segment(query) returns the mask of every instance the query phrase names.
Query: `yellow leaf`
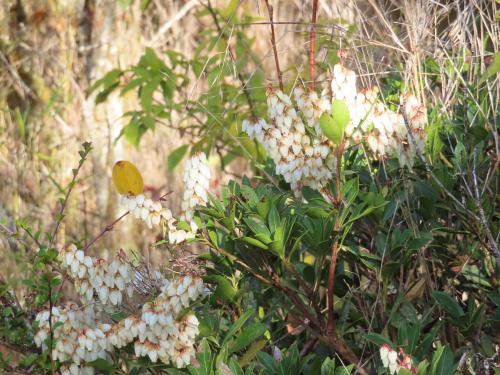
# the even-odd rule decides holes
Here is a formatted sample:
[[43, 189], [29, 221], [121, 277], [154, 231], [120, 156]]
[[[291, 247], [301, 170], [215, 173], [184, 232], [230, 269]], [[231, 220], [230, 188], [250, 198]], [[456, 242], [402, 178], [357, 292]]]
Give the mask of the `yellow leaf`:
[[138, 170], [135, 165], [128, 161], [119, 161], [114, 165], [112, 173], [113, 181], [117, 190], [121, 194], [137, 195], [143, 192], [144, 185], [142, 176]]

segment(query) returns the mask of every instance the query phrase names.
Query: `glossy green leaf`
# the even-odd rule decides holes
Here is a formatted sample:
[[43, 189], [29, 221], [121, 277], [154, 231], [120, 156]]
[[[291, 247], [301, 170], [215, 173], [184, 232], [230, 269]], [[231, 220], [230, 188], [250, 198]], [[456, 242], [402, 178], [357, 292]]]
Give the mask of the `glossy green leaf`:
[[439, 291], [432, 291], [432, 295], [439, 305], [449, 314], [451, 318], [456, 319], [460, 318], [464, 315], [464, 311], [455, 299], [445, 292]]
[[177, 165], [178, 165], [185, 155], [189, 147], [188, 145], [183, 145], [177, 148], [169, 154], [167, 161], [168, 170], [172, 172]]

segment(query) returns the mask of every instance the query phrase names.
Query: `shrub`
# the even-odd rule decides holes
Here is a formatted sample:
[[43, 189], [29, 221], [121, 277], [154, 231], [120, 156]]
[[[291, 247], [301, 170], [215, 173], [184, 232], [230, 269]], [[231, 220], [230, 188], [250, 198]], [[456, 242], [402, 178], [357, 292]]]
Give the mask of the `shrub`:
[[[138, 146], [142, 134], [164, 118], [172, 123], [172, 113], [185, 111], [187, 120], [197, 122], [197, 143], [182, 146], [170, 154], [168, 165], [172, 169], [190, 152], [184, 166], [184, 191], [181, 213], [172, 212], [161, 198], [154, 202], [143, 190], [143, 177], [131, 162], [119, 161], [112, 172], [124, 213], [92, 240], [57, 248], [55, 239], [79, 171], [92, 149], [89, 143], [82, 144], [81, 159], [63, 199], [51, 233], [36, 233], [27, 222], [18, 221], [17, 230], [9, 233], [31, 251], [24, 281], [30, 292], [21, 304], [7, 282], [2, 282], [0, 338], [19, 354], [18, 366], [33, 372], [102, 373], [233, 374], [442, 374], [498, 372], [498, 260], [498, 217], [495, 200], [498, 163], [497, 114], [484, 106], [499, 98], [489, 85], [499, 70], [497, 64], [467, 85], [447, 117], [397, 76], [386, 78], [380, 88], [360, 87], [357, 74], [347, 67], [346, 51], [340, 48], [330, 66], [315, 65], [314, 26], [311, 32], [310, 75], [308, 84], [283, 82], [273, 29], [272, 42], [279, 81], [264, 90], [263, 78], [243, 74], [248, 59], [251, 40], [239, 32], [234, 53], [226, 30], [221, 27], [224, 13], [208, 5], [206, 15], [213, 19], [214, 29], [207, 32], [205, 44], [222, 48], [231, 56], [240, 88], [220, 78], [232, 72], [220, 55], [208, 58], [208, 93], [182, 107], [173, 91], [184, 86], [189, 75], [177, 73], [181, 67], [201, 75], [204, 43], [192, 61], [170, 51], [167, 63], [149, 48], [136, 66], [124, 71], [114, 70], [93, 85], [99, 102], [115, 89], [138, 91], [141, 109], [131, 114], [122, 135]], [[154, 269], [137, 255], [120, 250], [111, 259], [92, 258], [88, 249], [129, 215], [145, 222], [150, 229], [163, 232], [156, 246], [173, 255], [164, 269]], [[215, 195], [210, 190], [211, 174], [208, 161], [216, 153], [224, 166], [238, 155], [252, 159], [254, 168], [239, 180], [232, 180]], [[80, 301], [61, 304], [63, 283], [71, 283]], [[314, 74], [326, 74], [332, 72], [321, 91]], [[470, 75], [473, 66], [463, 66], [459, 77]], [[7, 371], [13, 369], [6, 357], [0, 363]], [[432, 60], [423, 62], [425, 69], [436, 69]]]

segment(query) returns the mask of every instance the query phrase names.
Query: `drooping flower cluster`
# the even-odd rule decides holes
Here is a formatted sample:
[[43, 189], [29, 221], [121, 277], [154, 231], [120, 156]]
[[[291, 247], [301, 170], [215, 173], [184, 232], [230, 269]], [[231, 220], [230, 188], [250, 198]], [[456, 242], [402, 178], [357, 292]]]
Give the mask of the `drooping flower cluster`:
[[[297, 86], [293, 92], [294, 102], [281, 91], [268, 90], [268, 114], [269, 122], [263, 119], [243, 120], [242, 129], [251, 138], [261, 143], [276, 165], [276, 173], [282, 175], [286, 181], [290, 183], [293, 191], [298, 193], [302, 186], [309, 186], [319, 190], [327, 181], [331, 179], [336, 160], [331, 153], [331, 146], [322, 133], [319, 120], [323, 113], [329, 113], [331, 100], [336, 99], [344, 101], [349, 109], [350, 119], [343, 136], [347, 144], [355, 145], [365, 140], [376, 157], [383, 158], [390, 156], [398, 158], [401, 166], [412, 166], [416, 150], [412, 144], [402, 114], [388, 110], [377, 98], [377, 88], [372, 88], [358, 91], [356, 85], [356, 73], [340, 64], [334, 65], [330, 99], [327, 89], [320, 95]], [[427, 121], [425, 108], [421, 106], [415, 96], [410, 95], [402, 97], [404, 115], [408, 118], [410, 129], [420, 148], [425, 144], [425, 132], [423, 131]]]
[[[93, 374], [93, 370], [84, 364], [99, 358], [107, 359], [109, 350], [123, 347], [130, 343], [134, 343], [135, 355], [140, 356], [148, 356], [152, 362], [161, 361], [166, 364], [171, 363], [178, 368], [187, 366], [195, 355], [194, 340], [198, 333], [198, 319], [190, 312], [178, 320], [177, 315], [193, 301], [205, 295], [207, 291], [200, 276], [192, 274], [170, 280], [164, 279], [160, 294], [152, 301], [144, 304], [139, 314], [130, 316], [113, 325], [98, 323], [93, 305], [84, 308], [72, 303], [62, 307], [52, 307], [52, 329], [55, 346], [52, 352], [53, 359], [65, 363], [63, 372], [69, 374]], [[37, 315], [36, 320], [40, 328], [35, 336], [35, 344], [47, 351], [50, 332], [50, 310], [44, 310]]]
[[193, 224], [191, 226], [195, 225], [193, 221], [194, 215], [194, 210], [196, 206], [204, 206], [208, 200], [207, 194], [209, 187], [211, 175], [206, 156], [203, 152], [199, 152], [185, 162], [183, 180], [185, 187], [182, 204], [182, 212], [181, 219]]
[[[380, 158], [392, 156], [397, 158], [401, 166], [412, 166], [416, 154], [416, 150], [410, 139], [403, 115], [399, 113], [391, 111], [385, 107], [383, 103], [377, 100], [377, 88], [370, 88], [358, 92], [356, 86], [356, 76], [354, 72], [337, 63], [334, 67], [332, 82], [332, 98], [342, 100], [347, 104], [350, 114], [350, 121], [344, 132], [348, 143], [356, 144], [365, 139], [369, 147], [375, 155]], [[400, 97], [403, 107], [403, 112], [408, 120], [408, 125], [420, 149], [424, 147], [426, 139], [424, 129], [427, 122], [426, 110], [414, 95], [405, 95]]]
[[165, 363], [170, 363], [179, 368], [189, 364], [195, 353], [194, 340], [198, 332], [198, 321], [193, 314], [187, 314], [179, 320], [175, 320], [181, 310], [189, 306], [190, 302], [199, 298], [207, 292], [200, 276], [188, 275], [171, 281], [165, 280], [160, 295], [154, 300], [144, 304], [140, 314], [127, 317], [112, 328], [108, 336], [110, 344], [118, 348], [133, 342], [136, 356], [148, 356], [153, 363], [159, 360]]
[[76, 291], [87, 301], [91, 302], [96, 294], [102, 304], [120, 305], [123, 299], [122, 294], [126, 292], [130, 297], [133, 291], [131, 271], [130, 265], [124, 260], [125, 255], [122, 251], [117, 258], [109, 262], [103, 259], [94, 258], [85, 255], [83, 251], [78, 249], [75, 245], [71, 244], [64, 249], [59, 253], [59, 259], [63, 267], [67, 269], [68, 274], [72, 277]]
[[121, 197], [121, 204], [126, 207], [137, 218], [146, 222], [148, 228], [159, 225], [162, 219], [169, 220], [173, 219], [171, 211], [167, 208], [162, 207], [160, 200], [155, 202], [150, 199], [145, 198], [144, 194], [140, 194], [136, 196], [129, 195], [131, 196], [123, 195]]
[[95, 372], [94, 368], [88, 366], [82, 365], [78, 365], [74, 363], [70, 365], [65, 365], [61, 366], [59, 371], [61, 375], [93, 375]]
[[43, 348], [43, 350], [47, 350], [50, 339], [50, 329], [49, 318], [52, 317], [51, 322], [54, 342], [55, 346], [52, 350], [52, 359], [64, 362], [71, 361], [75, 366], [66, 368], [71, 374], [78, 370], [77, 374], [89, 373], [93, 373], [90, 368], [83, 365], [84, 363], [94, 361], [99, 358], [106, 358], [109, 347], [105, 334], [112, 328], [109, 324], [96, 324], [94, 309], [91, 305], [83, 309], [74, 303], [69, 303], [68, 305], [60, 307], [52, 307], [52, 314], [47, 310], [42, 311], [36, 315], [36, 321], [39, 325], [39, 329], [34, 338], [36, 345]]
[[412, 367], [412, 361], [410, 357], [400, 348], [399, 353], [392, 349], [386, 344], [383, 344], [380, 349], [380, 354], [383, 365], [386, 368], [388, 368], [391, 374], [397, 374], [401, 368], [409, 370], [413, 373], [416, 373], [416, 368]]
[[330, 109], [330, 103], [326, 96], [327, 95], [318, 96], [317, 92], [313, 91], [307, 91], [298, 85], [293, 91], [293, 95], [298, 109], [305, 120], [307, 125], [313, 128], [318, 136], [322, 136], [322, 132], [319, 121], [322, 114]]
[[185, 190], [183, 195], [182, 212], [179, 218], [189, 223], [190, 230], [182, 229], [177, 228], [177, 221], [170, 209], [163, 207], [160, 201], [153, 201], [147, 198], [142, 193], [136, 196], [130, 195], [122, 195], [120, 199], [122, 205], [126, 207], [137, 218], [145, 221], [149, 228], [164, 223], [167, 229], [168, 239], [171, 244], [178, 244], [194, 237], [198, 228], [194, 220], [194, 209], [196, 206], [205, 205], [207, 201], [207, 195], [210, 179], [210, 170], [208, 166], [207, 159], [204, 153], [198, 152], [186, 161], [183, 179], [185, 186]]
[[[290, 183], [292, 190], [298, 195], [303, 186], [309, 186], [316, 189], [320, 188], [332, 177], [335, 161], [331, 154], [329, 145], [326, 139], [320, 135], [312, 138], [306, 131], [306, 126], [289, 96], [280, 91], [269, 89], [268, 94], [268, 116], [271, 121], [269, 125], [264, 119], [244, 120], [242, 125], [244, 130], [250, 138], [255, 139], [261, 143], [268, 154], [274, 160], [276, 167], [276, 173], [282, 175], [286, 182]], [[298, 108], [304, 111], [302, 114], [314, 129], [319, 128], [319, 118], [325, 106], [324, 102], [314, 95], [306, 95], [302, 88], [297, 88], [294, 93]]]

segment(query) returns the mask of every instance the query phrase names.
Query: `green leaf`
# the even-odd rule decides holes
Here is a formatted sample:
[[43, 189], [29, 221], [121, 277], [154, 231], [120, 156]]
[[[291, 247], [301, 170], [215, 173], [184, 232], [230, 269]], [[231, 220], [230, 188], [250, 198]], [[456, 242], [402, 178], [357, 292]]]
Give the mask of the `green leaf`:
[[231, 0], [227, 6], [223, 9], [220, 10], [220, 14], [226, 19], [233, 16], [237, 9], [238, 5], [240, 2], [240, 0]]
[[442, 355], [445, 348], [444, 346], [440, 346], [434, 353], [432, 359], [431, 366], [431, 370], [430, 374], [432, 375], [436, 375], [437, 368]]
[[90, 94], [98, 88], [98, 87], [103, 86], [103, 90], [105, 90], [112, 86], [116, 84], [123, 73], [120, 69], [114, 69], [105, 74], [105, 76], [95, 81], [92, 85], [89, 90], [89, 94]]
[[266, 237], [271, 237], [271, 233], [260, 217], [256, 216], [251, 216], [243, 218], [244, 221], [251, 230], [256, 234], [262, 234], [268, 236]]
[[232, 375], [243, 375], [245, 374], [239, 363], [233, 358], [232, 357], [229, 361], [229, 365], [228, 366], [232, 373]]
[[346, 103], [341, 100], [337, 99], [332, 102], [331, 109], [333, 119], [337, 125], [343, 132], [347, 126], [350, 120], [350, 116], [349, 109]]
[[400, 368], [398, 372], [398, 375], [412, 375], [412, 372], [409, 370], [404, 368]]
[[349, 109], [347, 105], [344, 101], [336, 99], [332, 102], [331, 109], [331, 115], [324, 112], [320, 118], [320, 124], [323, 134], [331, 141], [336, 145], [339, 145], [342, 141], [345, 129], [349, 123], [350, 119]]
[[144, 82], [143, 78], [136, 78], [127, 83], [123, 88], [120, 93], [120, 95], [124, 95], [128, 92], [132, 90]]
[[87, 363], [87, 364], [101, 371], [108, 372], [112, 372], [114, 369], [114, 365], [106, 360], [101, 358], [99, 358], [94, 361], [90, 362]]
[[222, 344], [223, 347], [230, 339], [232, 339], [236, 332], [245, 324], [248, 319], [252, 316], [253, 312], [252, 310], [247, 310], [233, 323], [226, 334]]
[[244, 348], [253, 342], [257, 339], [264, 334], [267, 329], [266, 325], [257, 322], [252, 324], [248, 325], [237, 338], [231, 346], [229, 352], [230, 354], [234, 352], [238, 351]]
[[335, 371], [335, 375], [347, 375], [351, 374], [351, 373], [353, 369], [354, 365], [351, 365], [353, 364], [347, 366], [343, 365], [342, 367], [338, 367]]
[[335, 360], [330, 359], [332, 358], [327, 357], [322, 364], [321, 369], [321, 375], [335, 375]]
[[446, 346], [442, 352], [438, 361], [437, 366], [434, 367], [435, 363], [433, 357], [433, 375], [454, 375], [457, 365], [454, 361], [454, 355], [450, 348]]
[[270, 210], [268, 214], [268, 225], [271, 232], [271, 233], [275, 233], [276, 229], [280, 222], [280, 216], [277, 209], [274, 204], [273, 204], [270, 209]]
[[122, 132], [125, 137], [126, 140], [131, 144], [136, 147], [139, 145], [140, 140], [142, 136], [146, 131], [146, 129], [139, 123], [134, 119], [130, 119], [132, 120], [123, 128]]
[[267, 342], [267, 340], [262, 339], [264, 340], [255, 341], [240, 359], [239, 362], [240, 366], [244, 367], [246, 365], [254, 359], [257, 354], [258, 353], [266, 346]]
[[457, 319], [463, 316], [464, 312], [463, 310], [456, 300], [446, 293], [441, 291], [432, 291], [432, 295], [437, 302], [453, 319]]
[[427, 360], [423, 360], [425, 361], [420, 362], [417, 368], [417, 375], [425, 375], [429, 372], [427, 372], [427, 369], [429, 365], [429, 364]]
[[155, 74], [161, 71], [169, 71], [164, 62], [160, 59], [152, 48], [146, 48], [145, 51], [144, 55], [142, 57], [142, 61], [146, 62], [150, 67], [153, 73], [154, 74]]
[[209, 346], [207, 340], [204, 339], [201, 345], [201, 350], [196, 357], [198, 361], [199, 367], [188, 366], [189, 372], [193, 375], [210, 375], [214, 373], [212, 369], [214, 360]]
[[269, 247], [262, 242], [254, 238], [250, 237], [243, 237], [242, 240], [249, 244], [260, 248], [265, 250], [269, 249], [267, 248]]
[[327, 113], [323, 113], [320, 118], [320, 126], [323, 133], [326, 137], [336, 145], [340, 144], [343, 136], [343, 131], [340, 127], [336, 126], [334, 119]]
[[183, 158], [185, 155], [187, 151], [189, 146], [187, 145], [183, 145], [177, 148], [169, 154], [167, 161], [168, 170], [171, 171], [176, 167]]
[[160, 84], [162, 80], [162, 76], [155, 76], [152, 80], [142, 87], [140, 95], [140, 101], [144, 111], [148, 112], [152, 112], [153, 98], [153, 94], [156, 89]]
[[185, 372], [178, 370], [174, 368], [169, 368], [171, 369], [165, 369], [165, 371], [166, 371], [168, 375], [185, 375]]
[[214, 295], [216, 297], [224, 300], [231, 301], [234, 297], [236, 295], [236, 291], [231, 284], [225, 277], [217, 275], [208, 275], [203, 278], [206, 282], [217, 285]]

